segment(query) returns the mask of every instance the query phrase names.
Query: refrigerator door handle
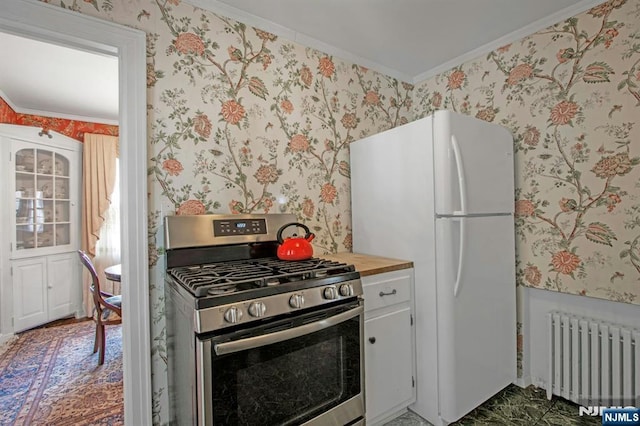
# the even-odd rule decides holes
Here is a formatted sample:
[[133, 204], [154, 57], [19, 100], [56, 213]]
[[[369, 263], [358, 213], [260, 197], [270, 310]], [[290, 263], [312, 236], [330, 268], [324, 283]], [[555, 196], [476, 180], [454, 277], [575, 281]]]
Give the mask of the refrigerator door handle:
[[466, 192], [466, 180], [464, 172], [464, 166], [458, 142], [454, 134], [451, 137], [451, 143], [453, 151], [457, 169], [459, 189], [460, 193], [460, 207], [461, 209], [460, 214], [465, 215], [467, 212], [466, 201], [467, 197]]
[[455, 285], [454, 286], [454, 297], [457, 297], [460, 290], [462, 279], [462, 275], [466, 254], [465, 250], [466, 218], [459, 218], [460, 222], [459, 250], [458, 265]]

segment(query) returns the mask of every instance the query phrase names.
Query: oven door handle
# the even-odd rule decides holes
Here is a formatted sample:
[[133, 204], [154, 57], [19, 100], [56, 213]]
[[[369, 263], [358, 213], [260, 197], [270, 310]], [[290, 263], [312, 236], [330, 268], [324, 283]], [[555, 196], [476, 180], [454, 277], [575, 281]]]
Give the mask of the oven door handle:
[[295, 338], [318, 331], [334, 326], [362, 314], [365, 311], [362, 305], [344, 312], [325, 319], [293, 328], [267, 334], [229, 342], [214, 344], [214, 350], [217, 355], [224, 355], [251, 349]]

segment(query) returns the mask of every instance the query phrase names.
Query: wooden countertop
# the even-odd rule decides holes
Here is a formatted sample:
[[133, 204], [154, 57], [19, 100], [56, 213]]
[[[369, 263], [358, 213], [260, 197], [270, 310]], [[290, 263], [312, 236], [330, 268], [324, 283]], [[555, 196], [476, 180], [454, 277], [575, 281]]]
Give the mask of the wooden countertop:
[[360, 272], [361, 276], [366, 276], [388, 272], [404, 269], [413, 268], [413, 262], [409, 261], [389, 258], [370, 255], [344, 252], [335, 254], [319, 255], [318, 257], [330, 260], [352, 264], [355, 266], [356, 270]]

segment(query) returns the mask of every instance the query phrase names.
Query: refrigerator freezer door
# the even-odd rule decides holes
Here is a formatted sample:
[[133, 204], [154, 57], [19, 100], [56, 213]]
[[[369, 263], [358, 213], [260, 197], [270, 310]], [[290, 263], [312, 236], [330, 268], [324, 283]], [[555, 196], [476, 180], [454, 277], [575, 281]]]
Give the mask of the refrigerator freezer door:
[[[454, 422], [471, 411], [516, 379], [516, 303], [514, 231], [513, 216], [485, 216], [487, 217], [436, 218], [436, 249], [437, 299], [439, 395], [439, 410], [441, 419], [447, 422]], [[458, 293], [453, 292], [458, 281]], [[460, 235], [461, 229], [465, 230], [465, 236]]]
[[432, 133], [431, 118], [410, 123], [354, 142], [350, 144], [351, 162], [352, 213], [353, 235], [353, 251], [361, 253], [412, 260], [416, 261], [414, 249], [433, 241], [433, 210], [432, 151], [429, 137]]
[[438, 111], [433, 115], [435, 200], [436, 211], [437, 215], [469, 215], [513, 212], [514, 204], [514, 182], [513, 139], [510, 133], [503, 127], [474, 118], [447, 111]]

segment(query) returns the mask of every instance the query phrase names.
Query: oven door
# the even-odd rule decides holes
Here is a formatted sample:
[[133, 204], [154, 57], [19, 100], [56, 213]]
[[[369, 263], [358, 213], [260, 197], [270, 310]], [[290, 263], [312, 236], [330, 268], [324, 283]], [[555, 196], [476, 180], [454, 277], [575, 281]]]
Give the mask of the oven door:
[[266, 323], [220, 336], [198, 338], [196, 356], [199, 370], [198, 399], [198, 423], [206, 425], [347, 425], [364, 424], [363, 329], [363, 309], [361, 300]]

